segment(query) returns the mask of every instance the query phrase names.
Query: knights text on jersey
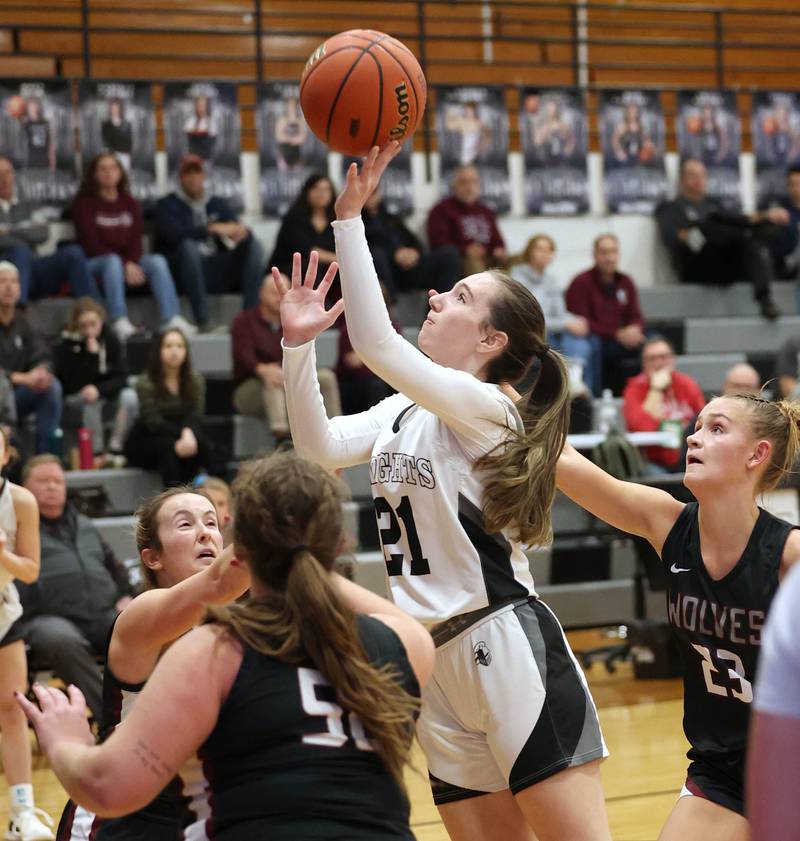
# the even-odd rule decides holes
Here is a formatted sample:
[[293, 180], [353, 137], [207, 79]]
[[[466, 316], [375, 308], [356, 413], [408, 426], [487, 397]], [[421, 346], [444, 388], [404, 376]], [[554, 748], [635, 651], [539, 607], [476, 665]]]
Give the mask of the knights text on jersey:
[[778, 575], [785, 542], [793, 526], [761, 509], [747, 545], [736, 566], [720, 580], [712, 579], [703, 562], [700, 550], [697, 502], [685, 506], [665, 541], [662, 557], [667, 573], [668, 616], [679, 639], [683, 664], [684, 698], [684, 731], [692, 747], [688, 757], [719, 763], [744, 752], [762, 631], [770, 604], [778, 586]]
[[[472, 467], [474, 458], [466, 453], [456, 434], [435, 414], [409, 401], [391, 425], [384, 427], [376, 439], [370, 464], [370, 477], [379, 532], [394, 602], [420, 621], [439, 622], [450, 617], [535, 594], [528, 561], [519, 544], [502, 533], [489, 533], [484, 529], [482, 511], [483, 479]], [[509, 400], [509, 415], [515, 412]]]

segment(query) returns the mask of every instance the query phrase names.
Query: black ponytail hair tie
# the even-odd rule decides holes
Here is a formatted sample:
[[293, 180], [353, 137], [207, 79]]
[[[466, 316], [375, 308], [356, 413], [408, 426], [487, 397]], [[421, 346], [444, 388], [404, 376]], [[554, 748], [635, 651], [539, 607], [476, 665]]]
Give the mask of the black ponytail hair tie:
[[543, 360], [546, 355], [547, 355], [551, 348], [548, 344], [544, 344], [541, 348], [536, 354], [540, 360]]
[[309, 551], [309, 546], [302, 544], [293, 547], [289, 552], [287, 556], [293, 560], [301, 553]]

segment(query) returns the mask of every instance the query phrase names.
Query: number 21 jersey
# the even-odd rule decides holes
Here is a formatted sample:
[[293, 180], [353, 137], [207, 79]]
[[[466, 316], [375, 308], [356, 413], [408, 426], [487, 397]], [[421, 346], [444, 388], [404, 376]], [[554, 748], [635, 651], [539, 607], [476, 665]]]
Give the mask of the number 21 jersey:
[[757, 662], [767, 613], [778, 586], [780, 564], [786, 540], [794, 527], [761, 509], [743, 554], [732, 570], [720, 580], [714, 580], [709, 574], [701, 557], [697, 502], [685, 505], [664, 543], [662, 558], [666, 568], [669, 621], [678, 636], [683, 666], [684, 698], [684, 731], [691, 747], [688, 758], [714, 760], [745, 749]]

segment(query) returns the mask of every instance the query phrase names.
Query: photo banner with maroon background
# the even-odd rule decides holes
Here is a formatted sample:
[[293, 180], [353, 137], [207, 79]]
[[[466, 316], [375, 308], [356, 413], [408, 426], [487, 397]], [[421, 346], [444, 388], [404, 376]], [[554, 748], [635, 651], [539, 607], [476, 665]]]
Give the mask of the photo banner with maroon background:
[[756, 163], [757, 189], [757, 206], [763, 209], [784, 196], [786, 192], [786, 171], [793, 166], [800, 165], [800, 93], [755, 91], [752, 100], [752, 145]]
[[510, 208], [510, 189], [508, 167], [509, 124], [503, 88], [490, 86], [436, 86], [436, 120], [438, 147], [440, 159], [440, 194], [449, 195], [452, 173], [460, 166], [473, 165], [480, 171], [482, 186], [481, 201], [497, 213], [507, 212]]
[[163, 119], [170, 189], [175, 189], [180, 161], [185, 154], [195, 154], [205, 162], [207, 174], [208, 193], [227, 199], [236, 211], [243, 208], [243, 191], [240, 166], [240, 116], [237, 101], [237, 87], [234, 83], [197, 81], [164, 83]]
[[299, 104], [299, 84], [290, 82], [268, 82], [259, 85], [256, 109], [256, 126], [260, 167], [260, 191], [262, 211], [266, 217], [282, 217], [298, 195], [306, 179], [314, 172], [328, 176], [327, 147], [309, 130]]
[[600, 91], [599, 112], [600, 134], [604, 165], [604, 182], [606, 202], [609, 211], [621, 213], [651, 213], [659, 202], [665, 198], [668, 188], [664, 162], [665, 146], [665, 125], [659, 92], [640, 90], [612, 91]]
[[680, 161], [691, 159], [701, 161], [707, 169], [707, 191], [709, 196], [721, 200], [727, 207], [737, 210], [741, 208], [741, 183], [739, 169], [739, 159], [741, 135], [735, 91], [698, 91], [678, 91], [677, 103], [676, 130]]
[[16, 187], [21, 200], [39, 205], [43, 216], [57, 217], [74, 196], [77, 189], [77, 177], [75, 165], [75, 142], [72, 117], [72, 101], [69, 81], [43, 81], [2, 79], [0, 83], [0, 153], [10, 159], [16, 171]]
[[528, 87], [520, 91], [519, 128], [525, 168], [525, 198], [527, 211], [532, 214], [572, 215], [586, 212], [589, 206], [587, 169], [588, 127], [583, 93], [577, 89], [544, 89]]
[[78, 85], [78, 103], [81, 158], [84, 166], [97, 154], [111, 152], [118, 158], [128, 175], [132, 194], [142, 202], [154, 201], [159, 196], [155, 167], [156, 135], [155, 114], [150, 83], [115, 81], [80, 81]]

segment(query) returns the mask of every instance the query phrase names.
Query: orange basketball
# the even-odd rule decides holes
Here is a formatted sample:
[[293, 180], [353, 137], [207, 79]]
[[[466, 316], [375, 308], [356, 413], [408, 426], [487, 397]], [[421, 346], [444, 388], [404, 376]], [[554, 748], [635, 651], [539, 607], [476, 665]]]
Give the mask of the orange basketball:
[[306, 64], [300, 82], [300, 101], [304, 116], [311, 130], [333, 150], [352, 156], [363, 156], [375, 145], [382, 146], [393, 139], [402, 142], [411, 136], [419, 123], [426, 105], [427, 89], [425, 77], [414, 54], [398, 40], [386, 34], [372, 30], [351, 30], [331, 37], [315, 50]]
[[18, 119], [23, 116], [26, 110], [26, 101], [21, 95], [13, 95], [5, 101], [5, 111], [12, 117]]

